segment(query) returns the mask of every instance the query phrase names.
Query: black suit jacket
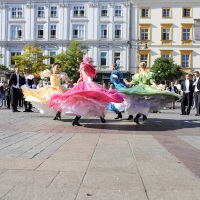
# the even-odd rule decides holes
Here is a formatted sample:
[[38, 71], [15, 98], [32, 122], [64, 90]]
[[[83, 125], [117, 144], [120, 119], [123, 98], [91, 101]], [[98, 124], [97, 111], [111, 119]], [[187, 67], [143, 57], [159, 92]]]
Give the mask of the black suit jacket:
[[[189, 91], [192, 92], [193, 92], [194, 88], [193, 85], [193, 81], [191, 80], [189, 80]], [[184, 93], [186, 90], [186, 88], [185, 81], [186, 80], [182, 81], [181, 85], [181, 89]]]
[[[13, 74], [10, 79], [9, 84], [10, 88], [12, 85], [17, 85], [17, 75], [15, 74]], [[19, 87], [25, 84], [26, 82], [25, 83], [25, 78], [19, 75]]]

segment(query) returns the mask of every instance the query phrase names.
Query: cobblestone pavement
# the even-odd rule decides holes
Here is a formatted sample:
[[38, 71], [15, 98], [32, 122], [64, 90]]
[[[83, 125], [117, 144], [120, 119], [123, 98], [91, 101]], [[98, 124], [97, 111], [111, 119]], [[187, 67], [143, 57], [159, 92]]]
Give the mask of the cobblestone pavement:
[[194, 116], [195, 112], [194, 109], [189, 116], [184, 116], [180, 115], [180, 109], [170, 110], [162, 110], [161, 113], [152, 113], [148, 115], [148, 120], [137, 125], [132, 121], [124, 120], [129, 116], [124, 112], [122, 120], [114, 120], [116, 115], [112, 112], [108, 112], [106, 118], [107, 123], [103, 124], [98, 118], [92, 119], [81, 119], [80, 122], [85, 126], [81, 127], [72, 127], [71, 122], [73, 117], [63, 116], [61, 121], [54, 121], [52, 116], [40, 115], [36, 109], [33, 113], [18, 112], [20, 113], [13, 113], [9, 110], [5, 108], [0, 108], [0, 200], [200, 200], [200, 117]]

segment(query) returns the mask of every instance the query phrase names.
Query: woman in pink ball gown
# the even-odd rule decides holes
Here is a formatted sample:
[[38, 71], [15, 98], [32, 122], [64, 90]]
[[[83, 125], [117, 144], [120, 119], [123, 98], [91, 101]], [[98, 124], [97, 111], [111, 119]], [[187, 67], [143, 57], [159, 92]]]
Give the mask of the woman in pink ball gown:
[[123, 102], [123, 95], [114, 90], [110, 91], [104, 88], [100, 85], [92, 81], [95, 75], [96, 75], [96, 71], [92, 64], [93, 62], [92, 58], [86, 55], [83, 59], [83, 61], [80, 65], [79, 73], [80, 71], [80, 77], [76, 85], [70, 90], [63, 94], [58, 94], [52, 95], [48, 105], [56, 110], [66, 114], [72, 115], [76, 115], [75, 119], [73, 120], [72, 125], [81, 126], [79, 123], [79, 119], [82, 117], [96, 117], [96, 116], [100, 117], [102, 122], [105, 123], [105, 111], [107, 106], [110, 102], [114, 102], [119, 103]]

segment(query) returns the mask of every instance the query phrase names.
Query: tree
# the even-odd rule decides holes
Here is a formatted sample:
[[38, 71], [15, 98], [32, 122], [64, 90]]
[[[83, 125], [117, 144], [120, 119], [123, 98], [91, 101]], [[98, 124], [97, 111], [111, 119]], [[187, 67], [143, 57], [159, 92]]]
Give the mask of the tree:
[[20, 70], [24, 70], [22, 69], [27, 68], [29, 72], [29, 73], [36, 74], [37, 74], [45, 69], [46, 69], [50, 66], [47, 65], [43, 62], [44, 60], [49, 58], [49, 56], [47, 55], [43, 55], [43, 51], [40, 46], [33, 46], [29, 44], [24, 47], [24, 53], [20, 55], [14, 56], [13, 55], [12, 59], [15, 63], [15, 66], [20, 68]]
[[159, 80], [172, 81], [181, 77], [182, 75], [181, 67], [179, 65], [175, 64], [173, 60], [172, 59], [164, 58], [160, 57], [155, 60], [153, 66], [151, 67], [151, 71], [155, 73], [156, 77], [156, 80]]
[[82, 62], [83, 58], [87, 51], [87, 46], [82, 44], [81, 42], [76, 41], [72, 41], [69, 45], [67, 50], [64, 53], [64, 51], [59, 54], [55, 55], [55, 62], [57, 62], [61, 64], [61, 71], [66, 72], [70, 78], [71, 78], [75, 81], [78, 79], [79, 75], [79, 74], [78, 70], [81, 62]]

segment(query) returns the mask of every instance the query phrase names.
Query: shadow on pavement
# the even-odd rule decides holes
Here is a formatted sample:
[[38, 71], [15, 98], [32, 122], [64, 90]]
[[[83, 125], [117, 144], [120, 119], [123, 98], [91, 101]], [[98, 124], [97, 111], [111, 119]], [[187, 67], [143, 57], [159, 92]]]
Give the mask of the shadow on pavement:
[[[143, 122], [141, 119], [140, 123], [142, 124], [138, 125], [133, 121], [132, 120], [130, 121], [126, 120], [118, 121], [116, 125], [116, 120], [106, 120], [106, 122], [105, 124], [101, 124], [98, 119], [94, 119], [92, 120], [88, 123], [80, 122], [87, 128], [94, 128], [103, 129], [112, 130], [131, 131], [129, 130], [136, 131], [151, 131], [155, 132], [166, 131], [170, 131], [183, 129], [187, 129], [199, 128], [200, 126], [200, 120], [186, 120], [164, 119], [155, 118], [153, 119], [147, 119], [149, 120]], [[127, 123], [127, 124], [124, 123], [128, 122]], [[98, 126], [97, 124], [98, 122]]]

